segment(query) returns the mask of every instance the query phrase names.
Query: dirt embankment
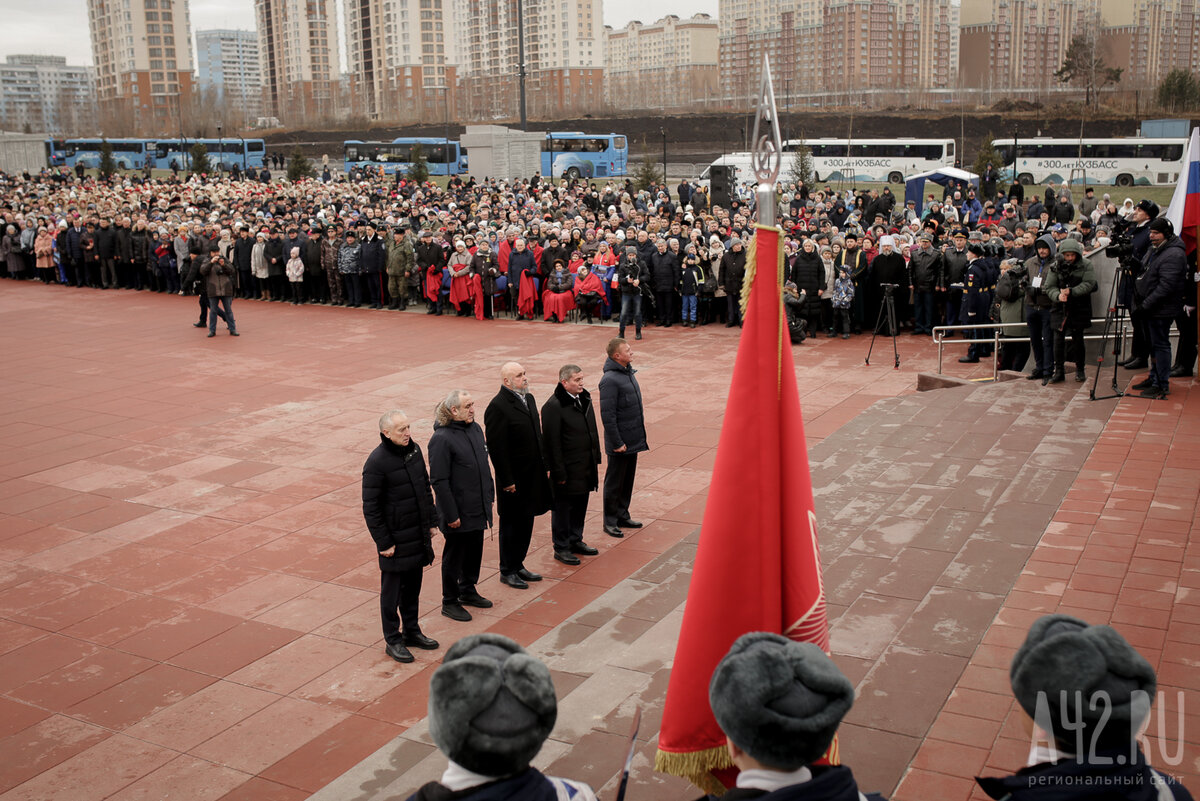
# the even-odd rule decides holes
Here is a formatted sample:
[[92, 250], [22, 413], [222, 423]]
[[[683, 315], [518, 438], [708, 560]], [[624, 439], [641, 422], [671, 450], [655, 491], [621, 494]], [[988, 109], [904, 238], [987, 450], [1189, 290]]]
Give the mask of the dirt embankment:
[[[963, 139], [964, 164], [973, 163], [981, 141], [988, 136], [998, 138], [1015, 134], [1020, 138], [1042, 136], [1077, 137], [1082, 125], [1076, 109], [1029, 108], [1003, 102], [991, 110], [942, 113], [897, 110], [856, 114], [843, 111], [781, 114], [781, 127], [784, 138], [846, 137], [877, 138], [900, 136]], [[581, 131], [591, 133], [624, 133], [629, 139], [631, 162], [649, 152], [655, 159], [661, 158], [665, 131], [668, 161], [709, 162], [724, 152], [743, 150], [753, 128], [752, 114], [705, 114], [701, 115], [603, 117], [529, 122], [529, 130]], [[401, 136], [460, 137], [465, 129], [459, 124], [421, 124], [416, 125], [317, 131], [308, 129], [266, 134], [269, 151], [289, 152], [298, 143], [309, 157], [324, 154], [340, 159], [341, 143], [349, 139], [386, 141]], [[1100, 116], [1088, 119], [1083, 126], [1085, 136], [1136, 136], [1140, 119], [1126, 116]]]

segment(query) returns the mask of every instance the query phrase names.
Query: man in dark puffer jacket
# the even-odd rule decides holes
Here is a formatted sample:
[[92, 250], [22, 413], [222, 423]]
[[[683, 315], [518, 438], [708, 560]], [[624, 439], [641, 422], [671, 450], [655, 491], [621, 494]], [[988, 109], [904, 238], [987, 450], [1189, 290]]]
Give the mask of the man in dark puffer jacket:
[[419, 600], [424, 567], [433, 563], [434, 553], [431, 539], [436, 527], [435, 511], [431, 484], [420, 447], [411, 437], [409, 421], [402, 411], [392, 410], [380, 417], [380, 443], [367, 459], [363, 469], [362, 494], [364, 519], [378, 551], [381, 574], [380, 608], [387, 655], [400, 662], [414, 662], [407, 645], [429, 650], [438, 648], [438, 642], [422, 634], [418, 624]]

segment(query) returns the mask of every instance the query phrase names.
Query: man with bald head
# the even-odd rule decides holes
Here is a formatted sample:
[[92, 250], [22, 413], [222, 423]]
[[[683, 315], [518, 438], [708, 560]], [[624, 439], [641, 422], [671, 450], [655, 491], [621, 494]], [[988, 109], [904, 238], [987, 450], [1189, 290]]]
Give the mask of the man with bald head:
[[502, 583], [517, 589], [527, 589], [529, 581], [541, 581], [541, 576], [525, 568], [523, 561], [528, 552], [535, 517], [548, 511], [552, 498], [547, 468], [543, 458], [542, 435], [537, 403], [529, 392], [529, 384], [524, 367], [514, 361], [501, 366], [502, 387], [486, 408], [484, 419], [487, 445], [494, 470], [498, 497], [500, 570]]

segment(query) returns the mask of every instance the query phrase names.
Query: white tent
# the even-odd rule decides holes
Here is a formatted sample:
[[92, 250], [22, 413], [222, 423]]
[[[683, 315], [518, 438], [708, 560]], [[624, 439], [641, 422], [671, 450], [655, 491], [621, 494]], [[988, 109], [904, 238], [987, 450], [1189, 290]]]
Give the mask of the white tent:
[[905, 178], [905, 201], [914, 200], [916, 205], [916, 213], [920, 214], [923, 209], [923, 194], [926, 181], [932, 182], [944, 186], [952, 182], [963, 182], [978, 189], [979, 185], [979, 175], [962, 169], [951, 167], [943, 167]]

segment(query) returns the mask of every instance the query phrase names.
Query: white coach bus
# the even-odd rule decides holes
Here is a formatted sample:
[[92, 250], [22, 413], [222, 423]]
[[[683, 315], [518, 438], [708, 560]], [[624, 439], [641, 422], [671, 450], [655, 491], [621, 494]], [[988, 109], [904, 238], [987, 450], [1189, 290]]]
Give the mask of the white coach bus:
[[1127, 187], [1134, 186], [1171, 185], [1177, 183], [1187, 139], [1182, 138], [1038, 138], [993, 140], [992, 144], [1001, 157], [1004, 166], [999, 165], [1003, 179], [1011, 181], [1014, 177], [1025, 186], [1067, 182]]
[[[903, 184], [905, 176], [955, 165], [955, 140], [903, 138], [890, 139], [854, 139], [824, 138], [784, 141], [783, 146], [782, 175], [789, 173], [794, 152], [806, 146], [811, 153], [815, 181], [847, 181]], [[752, 180], [751, 153], [740, 152], [722, 156], [711, 164], [736, 166], [739, 180]], [[702, 181], [709, 179], [709, 168], [700, 175]]]

